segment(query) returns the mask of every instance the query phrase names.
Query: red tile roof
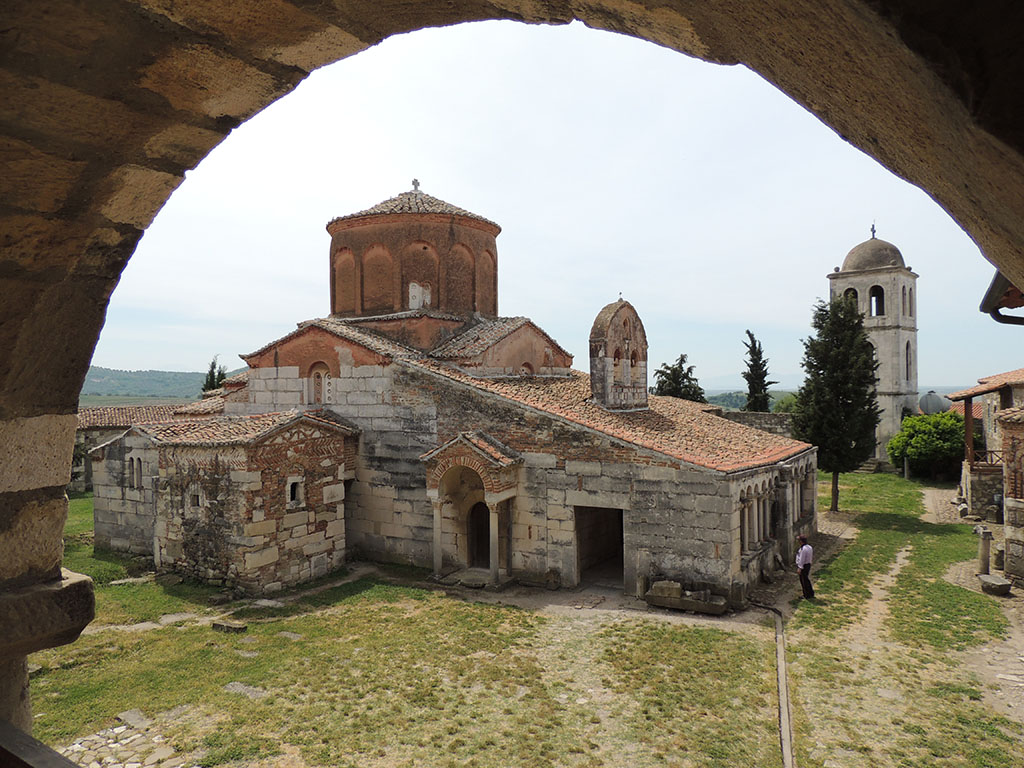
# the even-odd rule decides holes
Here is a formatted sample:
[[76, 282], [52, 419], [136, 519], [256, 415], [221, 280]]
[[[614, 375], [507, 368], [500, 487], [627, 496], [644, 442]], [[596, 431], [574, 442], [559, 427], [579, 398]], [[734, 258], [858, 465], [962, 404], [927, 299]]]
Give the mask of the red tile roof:
[[310, 327], [318, 327], [336, 336], [356, 343], [380, 355], [393, 358], [414, 357], [423, 355], [418, 350], [408, 347], [372, 330], [360, 327], [341, 318], [329, 317], [300, 322], [296, 330], [280, 338], [270, 342], [254, 352], [240, 355], [243, 360], [247, 360], [260, 354], [286, 340], [291, 339]]
[[811, 448], [809, 444], [761, 431], [715, 416], [708, 412], [709, 406], [671, 397], [649, 396], [649, 409], [634, 411], [607, 411], [591, 401], [589, 376], [575, 370], [568, 377], [524, 377], [495, 380], [477, 379], [435, 361], [406, 361], [401, 363], [501, 397], [575, 424], [589, 428], [634, 445], [695, 465], [723, 472], [728, 472], [768, 465], [797, 455]]
[[163, 444], [201, 446], [238, 445], [250, 444], [268, 436], [279, 428], [301, 420], [309, 420], [349, 434], [357, 434], [359, 429], [328, 411], [289, 411], [264, 414], [216, 417], [207, 419], [179, 420], [167, 422], [135, 425], [136, 429]]
[[[983, 402], [972, 402], [972, 417], [977, 420], [983, 419], [985, 410]], [[950, 411], [957, 413], [961, 415], [965, 415], [965, 400], [958, 400], [953, 402]]]
[[997, 421], [1024, 424], [1024, 406], [1018, 406], [1016, 407], [1008, 408], [998, 412], [996, 417]]
[[434, 449], [419, 456], [423, 460], [428, 460], [458, 442], [465, 442], [494, 464], [504, 467], [521, 462], [522, 458], [518, 453], [502, 443], [492, 436], [482, 431], [472, 431], [470, 432], [461, 432], [455, 437]]
[[336, 222], [368, 216], [402, 213], [421, 213], [463, 216], [487, 223], [499, 227], [495, 223], [481, 216], [419, 191], [415, 190], [402, 193], [362, 211], [337, 217], [329, 222], [328, 226]]
[[186, 404], [176, 408], [173, 413], [177, 416], [187, 416], [210, 415], [222, 413], [224, 409], [225, 398], [223, 394], [205, 398], [197, 402]]
[[1018, 369], [978, 379], [978, 385], [946, 396], [953, 400], [960, 400], [996, 391], [1006, 386], [1024, 384], [1024, 368]]
[[137, 423], [166, 421], [174, 418], [175, 410], [183, 406], [172, 404], [167, 405], [131, 406], [108, 406], [80, 408], [78, 412], [78, 429], [103, 428], [111, 429], [118, 428], [127, 428]]
[[567, 356], [571, 356], [545, 332], [526, 317], [500, 317], [479, 323], [439, 345], [429, 352], [429, 356], [441, 359], [455, 359], [476, 357], [518, 329], [528, 325], [535, 329], [555, 349]]

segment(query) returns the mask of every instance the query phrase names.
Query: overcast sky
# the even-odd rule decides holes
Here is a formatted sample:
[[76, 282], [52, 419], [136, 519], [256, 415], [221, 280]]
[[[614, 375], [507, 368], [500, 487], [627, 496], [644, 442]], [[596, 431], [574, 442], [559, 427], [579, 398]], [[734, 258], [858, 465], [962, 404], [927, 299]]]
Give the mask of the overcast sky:
[[965, 233], [926, 194], [889, 173], [758, 76], [741, 67], [717, 67], [635, 39], [587, 29], [490, 22], [405, 34], [313, 74], [293, 92], [241, 126], [189, 174], [150, 227], [115, 290], [93, 363], [120, 369], [203, 370], [214, 353], [231, 369], [242, 366], [237, 357], [291, 331], [298, 321], [329, 314], [327, 222], [408, 190], [415, 176], [423, 191], [498, 222], [499, 312], [530, 317], [575, 355], [575, 368], [588, 370], [587, 336], [595, 314], [622, 293], [639, 311], [649, 338], [651, 369], [686, 352], [705, 388], [742, 387], [745, 328], [762, 341], [774, 379], [796, 386], [813, 303], [828, 293], [827, 274], [877, 225], [878, 236], [897, 245], [918, 278], [920, 384], [964, 386], [985, 375], [1021, 366], [1004, 351], [1019, 347], [1019, 330], [998, 325], [976, 309], [994, 271]]

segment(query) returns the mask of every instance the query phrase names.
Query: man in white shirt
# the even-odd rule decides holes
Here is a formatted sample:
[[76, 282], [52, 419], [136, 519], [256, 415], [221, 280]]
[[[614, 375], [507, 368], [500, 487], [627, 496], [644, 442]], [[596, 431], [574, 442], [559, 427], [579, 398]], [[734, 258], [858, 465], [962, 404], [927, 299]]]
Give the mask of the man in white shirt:
[[799, 577], [803, 593], [804, 599], [813, 599], [815, 595], [809, 576], [813, 558], [813, 549], [808, 543], [808, 538], [804, 535], [800, 535], [798, 539], [800, 546], [796, 554], [796, 564], [799, 570]]

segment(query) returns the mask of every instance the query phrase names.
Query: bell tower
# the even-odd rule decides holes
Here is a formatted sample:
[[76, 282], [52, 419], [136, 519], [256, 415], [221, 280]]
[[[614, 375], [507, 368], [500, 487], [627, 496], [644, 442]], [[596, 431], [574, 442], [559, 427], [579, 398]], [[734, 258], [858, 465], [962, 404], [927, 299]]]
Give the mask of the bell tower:
[[634, 307], [621, 299], [602, 308], [594, 322], [589, 337], [591, 385], [593, 401], [608, 410], [634, 410], [647, 408], [647, 357], [648, 347], [644, 327]]
[[916, 283], [918, 275], [905, 265], [902, 255], [896, 246], [876, 237], [873, 225], [870, 239], [854, 247], [847, 255], [842, 266], [829, 275], [831, 300], [846, 296], [854, 299], [864, 318], [864, 328], [874, 348], [877, 362], [877, 401], [882, 414], [876, 430], [876, 458], [887, 460], [886, 443], [900, 430], [905, 408], [916, 414], [918, 397], [917, 362]]

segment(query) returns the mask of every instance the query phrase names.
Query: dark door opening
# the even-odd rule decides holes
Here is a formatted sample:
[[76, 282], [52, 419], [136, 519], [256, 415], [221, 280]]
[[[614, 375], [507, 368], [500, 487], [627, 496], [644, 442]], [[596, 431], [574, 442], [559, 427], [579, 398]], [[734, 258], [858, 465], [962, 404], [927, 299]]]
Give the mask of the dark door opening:
[[623, 585], [624, 544], [623, 527], [623, 513], [621, 509], [613, 509], [576, 506], [575, 511], [578, 562], [580, 571], [580, 583], [603, 584], [619, 587]]
[[470, 509], [467, 522], [468, 552], [468, 567], [490, 568], [490, 510], [484, 502], [478, 502]]

